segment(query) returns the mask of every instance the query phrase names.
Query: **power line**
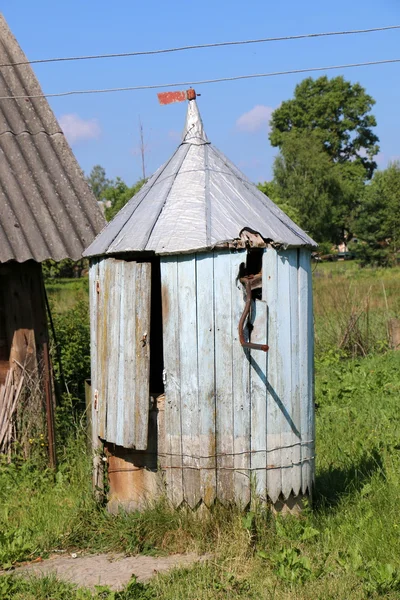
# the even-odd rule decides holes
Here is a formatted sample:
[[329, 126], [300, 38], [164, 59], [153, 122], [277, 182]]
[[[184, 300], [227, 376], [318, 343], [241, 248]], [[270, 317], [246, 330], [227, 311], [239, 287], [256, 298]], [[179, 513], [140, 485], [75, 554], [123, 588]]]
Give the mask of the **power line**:
[[75, 90], [63, 92], [45, 94], [29, 95], [7, 96], [0, 96], [0, 100], [11, 100], [57, 97], [76, 95], [117, 92], [146, 90], [199, 85], [234, 81], [248, 79], [271, 77], [275, 76], [316, 72], [339, 69], [343, 69], [384, 64], [400, 63], [400, 58], [396, 59], [391, 59], [339, 65], [299, 69], [258, 74], [252, 74], [212, 79], [193, 81], [187, 81], [176, 83], [171, 83], [123, 87], [101, 89], [81, 90]]
[[66, 57], [61, 57], [21, 61], [10, 63], [0, 64], [0, 67], [9, 67], [22, 65], [71, 61], [101, 59], [163, 54], [190, 50], [254, 44], [314, 38], [334, 36], [339, 36], [386, 31], [391, 30], [400, 29], [400, 25], [393, 25], [391, 26], [343, 31], [313, 33], [288, 36], [263, 38], [237, 41], [219, 42], [215, 43], [191, 45], [164, 49], [119, 53], [93, 55]]

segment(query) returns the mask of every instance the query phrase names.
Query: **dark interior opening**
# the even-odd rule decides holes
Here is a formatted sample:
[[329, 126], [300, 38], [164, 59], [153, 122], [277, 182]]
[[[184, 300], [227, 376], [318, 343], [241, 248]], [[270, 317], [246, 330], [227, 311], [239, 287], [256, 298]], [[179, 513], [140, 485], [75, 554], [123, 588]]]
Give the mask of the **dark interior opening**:
[[163, 342], [162, 319], [161, 277], [160, 266], [160, 258], [152, 258], [151, 283], [151, 303], [150, 326], [150, 395], [156, 395], [164, 393], [163, 372], [164, 368], [163, 359]]
[[[245, 276], [253, 275], [253, 276], [257, 275], [262, 274], [262, 261], [264, 250], [263, 248], [252, 248], [247, 251], [245, 271]], [[262, 280], [260, 279], [259, 286], [252, 289], [252, 299], [255, 300], [257, 299], [262, 300]]]
[[[4, 281], [0, 286], [0, 384], [4, 383], [5, 379], [9, 366], [9, 358], [10, 350], [9, 343], [7, 337], [6, 323], [5, 306], [4, 297], [1, 291]], [[1, 274], [0, 279], [1, 281]]]

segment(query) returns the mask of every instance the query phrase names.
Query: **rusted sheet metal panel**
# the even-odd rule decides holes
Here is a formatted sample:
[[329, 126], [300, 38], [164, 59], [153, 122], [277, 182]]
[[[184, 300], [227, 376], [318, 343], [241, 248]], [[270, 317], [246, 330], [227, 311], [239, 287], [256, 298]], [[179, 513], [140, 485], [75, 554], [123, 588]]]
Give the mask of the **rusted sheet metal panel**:
[[[0, 263], [12, 260], [22, 262], [32, 259], [39, 262], [49, 258], [56, 260], [67, 258], [79, 259], [85, 249], [104, 226], [105, 221], [95, 199], [55, 117], [46, 99], [42, 98], [1, 100], [0, 108]], [[43, 92], [29, 64], [12, 67], [1, 67], [0, 72], [0, 96], [21, 95], [39, 95]], [[26, 61], [26, 57], [9, 29], [4, 17], [0, 14], [0, 63]]]
[[195, 99], [188, 102], [188, 111], [182, 141], [173, 155], [155, 174], [108, 225], [85, 252], [85, 256], [134, 251], [153, 251], [157, 254], [177, 254], [212, 249], [218, 244], [238, 239], [243, 229], [247, 228], [257, 232], [264, 238], [288, 246], [299, 246], [316, 247], [315, 242], [290, 219], [232, 163], [208, 141]]
[[314, 348], [313, 325], [312, 284], [311, 261], [310, 253], [300, 250], [299, 255], [299, 342], [301, 350], [300, 359], [300, 390], [301, 412], [301, 425], [302, 441], [301, 450], [302, 472], [302, 493], [311, 492], [314, 479], [314, 376]]
[[151, 264], [105, 258], [91, 266], [91, 299], [93, 297], [92, 322], [92, 373], [94, 394], [96, 394], [98, 435], [103, 440], [128, 448], [147, 449], [147, 438], [149, 398], [150, 328], [150, 304]]

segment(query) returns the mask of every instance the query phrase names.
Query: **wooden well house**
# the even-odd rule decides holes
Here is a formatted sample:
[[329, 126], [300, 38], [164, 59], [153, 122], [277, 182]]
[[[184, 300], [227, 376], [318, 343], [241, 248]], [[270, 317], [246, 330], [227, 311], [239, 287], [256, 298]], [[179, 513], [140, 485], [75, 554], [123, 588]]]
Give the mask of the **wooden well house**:
[[53, 396], [44, 287], [41, 264], [45, 260], [80, 259], [84, 250], [104, 225], [104, 219], [57, 121], [23, 52], [0, 13], [0, 451], [10, 447], [13, 435], [13, 413], [18, 410], [18, 397], [25, 390], [30, 398], [46, 397], [51, 461], [54, 462], [54, 441], [51, 430]]
[[[253, 493], [267, 501], [293, 503], [312, 490], [314, 475], [313, 335], [311, 251], [316, 244], [207, 140], [193, 90], [188, 90], [188, 111], [182, 141], [172, 156], [104, 229], [84, 254], [90, 258], [91, 335], [92, 339], [93, 440], [96, 446], [105, 445], [108, 460], [109, 508], [137, 509], [164, 493], [176, 507], [184, 503], [193, 508], [219, 501], [247, 506]], [[101, 485], [101, 460], [96, 452], [95, 484]]]

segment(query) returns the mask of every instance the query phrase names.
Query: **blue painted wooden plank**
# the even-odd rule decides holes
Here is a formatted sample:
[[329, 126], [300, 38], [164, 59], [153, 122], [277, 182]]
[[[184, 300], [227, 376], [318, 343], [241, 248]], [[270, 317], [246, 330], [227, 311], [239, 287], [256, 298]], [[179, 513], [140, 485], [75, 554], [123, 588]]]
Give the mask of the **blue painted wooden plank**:
[[108, 266], [110, 272], [109, 281], [110, 291], [106, 308], [107, 322], [107, 343], [107, 386], [106, 401], [107, 405], [106, 412], [106, 439], [108, 442], [115, 443], [117, 438], [118, 385], [118, 370], [120, 339], [120, 314], [121, 310], [120, 301], [121, 271], [121, 261], [110, 259]]
[[294, 249], [289, 252], [290, 278], [290, 317], [292, 358], [291, 365], [291, 375], [292, 389], [291, 393], [292, 401], [292, 417], [294, 425], [299, 434], [293, 436], [292, 457], [293, 468], [292, 471], [292, 489], [295, 496], [299, 494], [301, 489], [301, 407], [300, 384], [300, 353], [301, 351], [299, 339], [299, 294], [298, 281], [299, 253], [298, 249]]
[[244, 508], [250, 501], [250, 484], [251, 448], [250, 444], [251, 438], [250, 371], [249, 352], [242, 347], [239, 340], [238, 325], [245, 303], [243, 286], [237, 278], [241, 263], [246, 261], [246, 251], [241, 251], [231, 254], [232, 313], [232, 336], [233, 388], [234, 439], [234, 500]]
[[[151, 263], [137, 263], [133, 261], [117, 261], [120, 279], [119, 294], [115, 298], [115, 302], [119, 305], [119, 342], [117, 364], [117, 378], [116, 435], [115, 440], [108, 440], [127, 448], [133, 448], [144, 451], [147, 447], [147, 440], [149, 409], [149, 374], [150, 352], [150, 309], [151, 287]], [[116, 309], [113, 313], [117, 319], [118, 312]]]
[[108, 365], [107, 355], [108, 351], [108, 313], [107, 309], [110, 290], [110, 284], [111, 264], [109, 259], [102, 258], [99, 263], [99, 282], [97, 312], [97, 365], [96, 369], [97, 375], [98, 407], [98, 433], [100, 438], [105, 440], [106, 436], [107, 389]]
[[90, 315], [90, 337], [91, 359], [91, 412], [92, 434], [92, 445], [94, 449], [97, 447], [98, 433], [98, 420], [97, 391], [98, 387], [97, 376], [97, 367], [98, 363], [97, 348], [97, 329], [98, 297], [97, 289], [99, 281], [99, 258], [95, 258], [90, 261], [89, 274], [89, 293]]
[[280, 449], [281, 441], [280, 431], [281, 427], [281, 410], [278, 402], [280, 385], [279, 358], [280, 354], [278, 346], [279, 340], [279, 316], [280, 304], [278, 280], [278, 253], [273, 249], [269, 247], [263, 256], [263, 285], [262, 294], [266, 301], [268, 317], [267, 325], [269, 350], [267, 354], [267, 434], [266, 438], [267, 452], [267, 492], [272, 502], [276, 502], [281, 492], [281, 453]]
[[232, 397], [233, 393], [232, 336], [232, 329], [236, 324], [232, 324], [232, 277], [236, 277], [237, 273], [232, 273], [231, 266], [231, 252], [214, 252], [215, 337], [215, 383], [216, 405], [216, 426], [217, 432], [216, 439], [217, 461], [217, 498], [224, 503], [232, 502], [234, 487], [233, 462], [234, 445], [233, 441], [234, 425]]
[[178, 268], [175, 256], [171, 257], [161, 257], [162, 310], [163, 320], [164, 354], [165, 384], [165, 451], [166, 455], [163, 462], [166, 474], [167, 496], [175, 506], [179, 506], [183, 500], [182, 458], [181, 431], [181, 406], [180, 383], [180, 335], [178, 313], [179, 298], [178, 277]]
[[311, 493], [314, 475], [314, 390], [313, 367], [313, 323], [311, 258], [308, 250], [301, 249], [299, 259], [299, 295], [300, 299], [299, 308], [299, 339], [301, 352], [300, 357], [300, 379], [301, 409], [301, 423], [302, 443], [301, 450], [302, 472], [302, 493]]
[[[137, 301], [137, 289], [136, 285], [140, 285], [137, 276], [137, 263], [133, 262], [124, 262], [123, 285], [123, 290], [121, 290], [121, 331], [123, 342], [120, 346], [119, 369], [119, 401], [118, 424], [118, 431], [121, 431], [123, 439], [121, 445], [128, 448], [132, 448], [137, 443], [136, 432], [135, 377], [137, 371], [136, 358], [136, 343], [139, 336], [136, 331], [136, 320], [135, 316]], [[148, 404], [145, 411], [148, 412]]]
[[215, 432], [216, 428], [215, 417], [216, 412], [215, 399], [215, 374], [214, 361], [215, 357], [214, 336], [214, 288], [213, 284], [214, 268], [212, 252], [196, 255], [196, 279], [197, 311], [198, 391], [200, 417], [199, 421], [200, 449], [200, 455], [204, 458], [200, 458], [200, 483], [201, 497], [206, 506], [211, 506], [216, 496], [216, 459]]
[[150, 329], [151, 274], [151, 264], [147, 262], [136, 263], [135, 272], [136, 284], [136, 309], [135, 314], [136, 322], [135, 326], [136, 334], [134, 342], [136, 355], [135, 362], [135, 370], [134, 374], [135, 384], [135, 448], [141, 450], [147, 449], [149, 410], [149, 397], [150, 391], [149, 387], [150, 367], [151, 335]]
[[200, 415], [198, 393], [197, 335], [196, 260], [195, 255], [182, 255], [177, 257], [178, 267], [179, 302], [177, 307], [179, 322], [181, 413], [182, 433], [183, 475], [184, 498], [190, 507], [194, 508], [200, 500], [200, 464], [199, 423]]
[[[115, 358], [115, 365], [117, 378], [116, 399], [116, 418], [115, 439], [110, 441], [127, 448], [124, 432], [126, 419], [125, 416], [125, 406], [135, 402], [134, 396], [129, 397], [129, 392], [125, 388], [125, 367], [128, 350], [125, 337], [126, 329], [126, 322], [132, 319], [131, 311], [126, 312], [125, 300], [128, 296], [130, 291], [129, 286], [129, 281], [127, 276], [126, 261], [116, 261], [116, 267], [119, 271], [119, 293], [114, 300], [119, 304], [119, 343], [115, 350], [117, 355]], [[131, 298], [131, 306], [135, 307], [135, 298]], [[134, 386], [134, 378], [130, 385]], [[134, 342], [130, 340], [131, 346]]]
[[[251, 369], [250, 373], [251, 379], [251, 413], [252, 417], [251, 422], [251, 463], [252, 475], [255, 485], [255, 489], [258, 495], [263, 498], [266, 498], [267, 476], [267, 456], [266, 449], [267, 427], [267, 354], [260, 350], [251, 350]], [[260, 344], [267, 344], [267, 305], [264, 299], [260, 300], [257, 299], [252, 302], [252, 310], [254, 327], [250, 338], [252, 342]]]
[[290, 495], [292, 488], [292, 452], [293, 442], [297, 441], [296, 434], [297, 430], [293, 421], [291, 397], [292, 393], [291, 368], [293, 357], [292, 351], [290, 313], [291, 306], [290, 289], [290, 264], [289, 259], [291, 250], [282, 251], [278, 252], [278, 296], [279, 308], [277, 325], [278, 329], [278, 359], [277, 363], [278, 373], [276, 393], [281, 415], [281, 468], [282, 492], [285, 499]]

